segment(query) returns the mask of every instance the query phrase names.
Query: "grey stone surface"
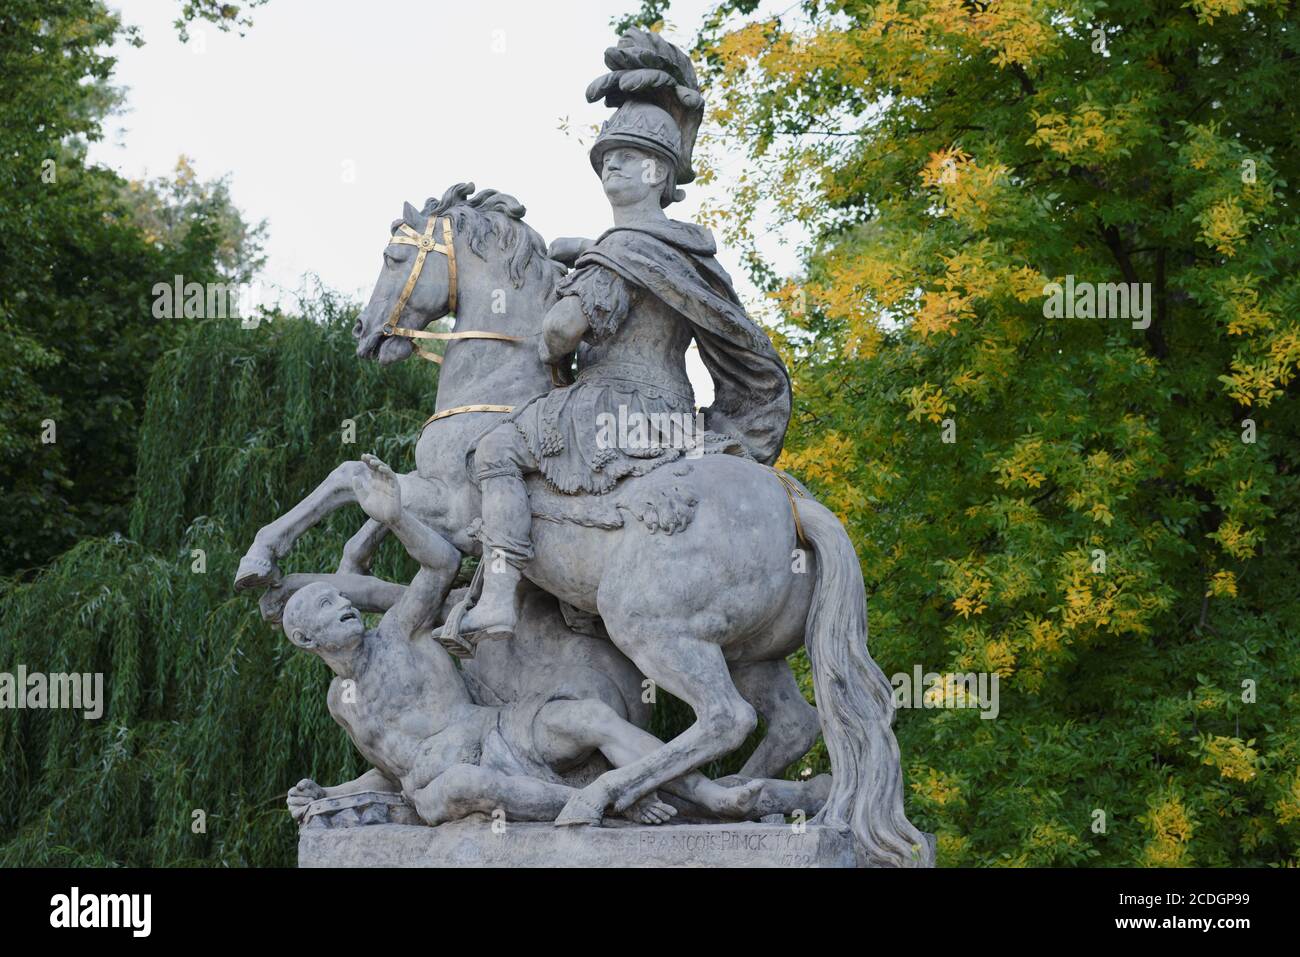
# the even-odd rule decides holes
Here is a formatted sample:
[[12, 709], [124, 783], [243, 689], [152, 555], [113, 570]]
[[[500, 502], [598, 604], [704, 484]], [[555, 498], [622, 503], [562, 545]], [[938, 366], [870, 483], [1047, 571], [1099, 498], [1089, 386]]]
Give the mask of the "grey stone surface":
[[384, 825], [338, 829], [302, 829], [299, 840], [299, 867], [587, 867], [620, 868], [651, 867], [840, 868], [857, 866], [852, 841], [847, 834], [821, 826], [809, 825], [803, 833], [795, 833], [790, 825], [764, 824], [677, 824], [654, 828], [638, 825], [570, 828], [538, 823], [509, 824], [497, 834], [489, 822], [473, 818], [435, 827]]

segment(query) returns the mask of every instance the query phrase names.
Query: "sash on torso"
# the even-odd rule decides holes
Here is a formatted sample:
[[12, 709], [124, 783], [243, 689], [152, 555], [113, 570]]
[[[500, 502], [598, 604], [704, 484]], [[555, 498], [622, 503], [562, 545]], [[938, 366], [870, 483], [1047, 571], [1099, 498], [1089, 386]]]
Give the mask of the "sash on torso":
[[788, 372], [767, 335], [744, 312], [728, 275], [715, 258], [716, 245], [709, 230], [693, 224], [666, 220], [609, 229], [575, 262], [575, 270], [589, 265], [601, 265], [661, 300], [690, 323], [704, 363], [715, 384], [715, 401], [703, 413], [708, 430], [735, 436], [755, 460], [771, 466], [780, 454], [791, 410], [791, 390]]

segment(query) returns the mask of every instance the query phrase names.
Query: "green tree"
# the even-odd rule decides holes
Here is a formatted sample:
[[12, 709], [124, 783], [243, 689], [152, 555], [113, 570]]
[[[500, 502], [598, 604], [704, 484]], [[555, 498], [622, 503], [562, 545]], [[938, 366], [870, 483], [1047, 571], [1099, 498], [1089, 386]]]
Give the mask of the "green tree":
[[[802, 477], [841, 515], [858, 545], [870, 591], [873, 652], [887, 672], [997, 672], [1001, 714], [984, 721], [976, 710], [900, 710], [899, 730], [914, 820], [939, 834], [941, 863], [992, 865], [1300, 863], [1300, 575], [1300, 448], [1296, 372], [1300, 356], [1300, 229], [1296, 201], [1300, 30], [1287, 0], [961, 0], [804, 2], [773, 19], [746, 0], [721, 4], [699, 41], [711, 88], [713, 145], [741, 146], [748, 158], [736, 190], [713, 216], [777, 303], [795, 379], [796, 413], [783, 465]], [[1150, 313], [1073, 319], [1054, 312], [1048, 294], [1068, 282], [1136, 284]], [[768, 223], [798, 223], [808, 234], [801, 274], [782, 278], [765, 266], [758, 238]]]
[[105, 51], [117, 36], [139, 44], [140, 38], [97, 0], [11, 0], [0, 13], [0, 127], [5, 145], [0, 159], [0, 385], [7, 399], [0, 409], [0, 574], [33, 569], [83, 536], [124, 529], [131, 496], [136, 434], [149, 372], [156, 357], [178, 339], [181, 322], [154, 319], [150, 305], [152, 284], [180, 275], [197, 282], [244, 281], [257, 265], [261, 228], [245, 225], [222, 183], [200, 184], [184, 162], [175, 180], [131, 185], [106, 168], [86, 165], [86, 143], [99, 137], [101, 120], [119, 101], [109, 82], [114, 60]]
[[[104, 672], [105, 712], [93, 721], [74, 711], [0, 709], [0, 866], [165, 865], [292, 866], [297, 830], [284, 808], [285, 790], [303, 776], [346, 781], [366, 768], [325, 708], [329, 671], [292, 648], [280, 629], [260, 620], [254, 599], [231, 589], [236, 564], [258, 527], [293, 506], [341, 460], [371, 450], [403, 472], [413, 466], [414, 446], [437, 385], [426, 363], [385, 368], [355, 361], [350, 333], [356, 308], [327, 294], [307, 303], [304, 316], [278, 316], [250, 330], [229, 319], [194, 322], [154, 367], [140, 433], [139, 472], [128, 537], [86, 537], [29, 580], [0, 581], [0, 672]], [[336, 566], [343, 543], [365, 518], [356, 508], [341, 510], [303, 539], [288, 558], [285, 571], [322, 571]], [[375, 571], [391, 581], [408, 581], [416, 570], [399, 545], [384, 543]], [[355, 422], [357, 445], [342, 444], [340, 408]]]

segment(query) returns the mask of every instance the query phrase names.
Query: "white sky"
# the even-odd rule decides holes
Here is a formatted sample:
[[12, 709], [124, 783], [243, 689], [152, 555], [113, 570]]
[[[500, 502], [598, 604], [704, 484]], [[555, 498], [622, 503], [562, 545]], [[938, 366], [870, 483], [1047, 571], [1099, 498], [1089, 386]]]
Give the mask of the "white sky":
[[[590, 127], [610, 115], [602, 103], [586, 104], [583, 90], [603, 69], [602, 50], [616, 42], [609, 20], [637, 8], [639, 0], [419, 2], [415, 0], [274, 0], [253, 11], [254, 25], [243, 37], [201, 23], [190, 27], [190, 43], [181, 44], [172, 25], [180, 6], [179, 0], [121, 0], [113, 6], [143, 34], [144, 47], [119, 46], [115, 83], [127, 89], [125, 112], [107, 121], [104, 140], [91, 146], [91, 158], [132, 179], [170, 175], [179, 155], [189, 155], [204, 180], [229, 174], [233, 199], [249, 221], [268, 220], [264, 282], [288, 291], [300, 288], [302, 275], [315, 272], [328, 285], [364, 301], [378, 272], [388, 225], [407, 200], [418, 206], [460, 180], [512, 194], [527, 206], [527, 220], [548, 242], [561, 235], [595, 237], [610, 225], [610, 210], [586, 156]], [[675, 0], [666, 36], [687, 48], [710, 4], [705, 0]], [[756, 297], [736, 258], [724, 249], [718, 256], [749, 303]], [[711, 401], [712, 384], [692, 352], [692, 377], [701, 406]], [[686, 201], [669, 208], [673, 218], [692, 220], [703, 192], [688, 185]], [[772, 256], [781, 271], [794, 269], [793, 252], [772, 242]], [[727, 163], [709, 190], [726, 196]], [[559, 129], [567, 115], [572, 131]]]

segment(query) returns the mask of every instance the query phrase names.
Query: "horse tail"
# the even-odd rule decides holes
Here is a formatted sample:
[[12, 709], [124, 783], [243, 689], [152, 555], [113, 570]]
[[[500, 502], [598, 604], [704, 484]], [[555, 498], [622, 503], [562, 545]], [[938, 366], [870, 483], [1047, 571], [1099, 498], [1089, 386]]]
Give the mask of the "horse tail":
[[832, 768], [832, 784], [829, 799], [812, 822], [850, 831], [868, 866], [933, 866], [933, 838], [914, 827], [905, 816], [899, 748], [891, 727], [894, 717], [891, 686], [868, 652], [866, 596], [859, 561], [846, 531], [832, 512], [810, 499], [801, 499], [798, 504], [803, 533], [815, 554], [816, 571], [815, 586], [804, 635], [811, 663], [817, 707]]

